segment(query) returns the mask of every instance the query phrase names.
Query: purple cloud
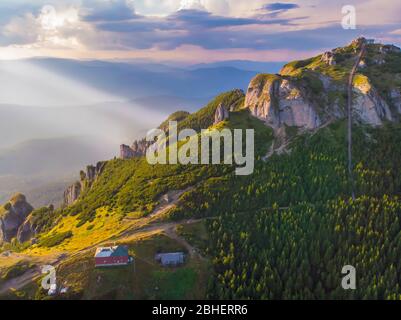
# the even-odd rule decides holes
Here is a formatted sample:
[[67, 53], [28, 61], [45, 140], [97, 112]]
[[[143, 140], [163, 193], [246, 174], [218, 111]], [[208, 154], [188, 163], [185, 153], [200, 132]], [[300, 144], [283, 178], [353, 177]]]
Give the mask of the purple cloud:
[[264, 5], [262, 9], [264, 9], [270, 11], [285, 11], [297, 8], [299, 8], [299, 6], [298, 4], [290, 3], [283, 3], [275, 2], [277, 3], [272, 3]]

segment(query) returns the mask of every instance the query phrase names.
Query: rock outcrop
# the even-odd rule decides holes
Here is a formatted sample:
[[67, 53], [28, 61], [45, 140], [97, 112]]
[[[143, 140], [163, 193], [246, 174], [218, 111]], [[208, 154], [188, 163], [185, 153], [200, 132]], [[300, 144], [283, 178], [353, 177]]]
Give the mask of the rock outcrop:
[[26, 201], [26, 197], [21, 194], [17, 194], [6, 204], [5, 204], [0, 212], [0, 242], [10, 242], [13, 238], [17, 236], [18, 230], [28, 216], [33, 210], [33, 207]]
[[[89, 165], [88, 165], [86, 169], [86, 173], [84, 177], [85, 178], [89, 181], [92, 182], [96, 180], [96, 179], [102, 172], [106, 163], [106, 162], [102, 161], [104, 162], [99, 162], [95, 165], [97, 166]], [[83, 177], [81, 177], [81, 180], [83, 180]]]
[[377, 91], [370, 83], [368, 78], [364, 76], [359, 75], [354, 82], [354, 92], [355, 96], [354, 100], [353, 109], [357, 116], [357, 119], [363, 123], [368, 124], [374, 126], [378, 126], [382, 124], [384, 120], [392, 121], [393, 119], [390, 109], [388, 105], [385, 100], [380, 97]]
[[[355, 121], [374, 126], [382, 125], [386, 121], [394, 121], [401, 118], [401, 89], [397, 81], [399, 74], [396, 64], [397, 61], [401, 63], [401, 50], [393, 45], [383, 45], [364, 38], [358, 38], [348, 46], [332, 50], [314, 58], [291, 62], [283, 67], [279, 75], [261, 74], [252, 79], [247, 92], [244, 106], [249, 109], [252, 115], [266, 122], [266, 124], [276, 129], [285, 126], [290, 126], [307, 129], [315, 129], [333, 120], [345, 117], [347, 113], [346, 108], [348, 80], [351, 69], [361, 51], [362, 43], [366, 50], [358, 66], [353, 85], [353, 111]], [[373, 74], [384, 72], [382, 79], [388, 79], [383, 83], [369, 77]]]
[[130, 159], [141, 157], [145, 155], [147, 150], [151, 144], [151, 142], [149, 142], [144, 139], [136, 141], [135, 140], [131, 147], [127, 145], [124, 145], [124, 144], [120, 146], [120, 158], [125, 160]]
[[81, 193], [82, 187], [82, 183], [78, 181], [77, 181], [66, 189], [64, 193], [64, 205], [68, 206], [74, 203], [79, 197]]
[[135, 153], [134, 152], [131, 148], [130, 146], [123, 144], [121, 145], [120, 146], [120, 158], [125, 160], [127, 159], [131, 159], [135, 157]]
[[103, 171], [106, 164], [107, 163], [103, 161], [97, 163], [96, 166], [90, 165], [86, 166], [86, 172], [81, 170], [80, 175], [80, 181], [77, 181], [71, 185], [65, 190], [64, 195], [64, 206], [68, 206], [74, 203], [78, 199], [81, 194], [86, 188], [90, 188], [92, 184]]
[[317, 127], [321, 124], [321, 120], [317, 112], [313, 102], [309, 100], [305, 91], [293, 81], [284, 78], [276, 75], [257, 75], [251, 82], [246, 95], [245, 103], [245, 107], [249, 109], [252, 115], [264, 121], [269, 125], [277, 128], [283, 125], [302, 127], [309, 129], [313, 129]]
[[214, 124], [217, 124], [229, 118], [229, 112], [226, 108], [222, 103], [220, 103], [217, 108], [215, 113]]
[[23, 243], [29, 240], [33, 237], [34, 237], [35, 231], [32, 223], [32, 219], [27, 218], [18, 230], [17, 235], [17, 239], [19, 243]]
[[19, 243], [23, 243], [30, 240], [34, 239], [34, 237], [42, 231], [42, 225], [37, 222], [43, 219], [43, 215], [47, 216], [54, 212], [54, 206], [50, 204], [50, 206], [42, 208], [38, 210], [33, 211], [25, 220], [23, 224], [19, 228], [17, 234], [17, 239]]

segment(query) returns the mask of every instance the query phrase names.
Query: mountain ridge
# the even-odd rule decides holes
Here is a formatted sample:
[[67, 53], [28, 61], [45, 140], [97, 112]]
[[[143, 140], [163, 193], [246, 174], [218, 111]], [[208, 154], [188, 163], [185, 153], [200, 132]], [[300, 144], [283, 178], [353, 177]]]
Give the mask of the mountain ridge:
[[[38, 242], [21, 249], [24, 254], [41, 257], [55, 253], [86, 253], [99, 244], [115, 241], [129, 244], [140, 259], [144, 256], [141, 246], [145, 246], [148, 257], [158, 250], [149, 245], [155, 238], [154, 229], [171, 240], [177, 239], [177, 233], [171, 234], [171, 225], [180, 229], [202, 254], [203, 261], [212, 264], [208, 280], [201, 283], [207, 293], [203, 298], [226, 299], [340, 299], [371, 298], [396, 299], [401, 297], [401, 292], [396, 280], [401, 274], [401, 267], [395, 263], [400, 259], [401, 239], [400, 235], [401, 187], [399, 160], [401, 153], [401, 132], [395, 91], [400, 90], [401, 71], [392, 67], [401, 57], [395, 48], [369, 43], [366, 57], [354, 82], [355, 105], [354, 144], [356, 199], [350, 198], [350, 183], [347, 171], [346, 132], [346, 98], [347, 80], [358, 52], [356, 42], [348, 46], [306, 60], [287, 63], [280, 74], [256, 76], [251, 82], [246, 93], [236, 90], [221, 94], [197, 112], [172, 114], [172, 119], [179, 120], [179, 129], [192, 128], [198, 131], [213, 126], [218, 129], [255, 129], [255, 171], [253, 175], [241, 177], [235, 176], [233, 166], [225, 165], [217, 166], [149, 165], [142, 154], [128, 159], [115, 159], [105, 162], [100, 170], [81, 173], [81, 193], [64, 207], [49, 214], [44, 210], [35, 215], [39, 225], [35, 230]], [[66, 257], [60, 266], [60, 271], [68, 266], [69, 272], [61, 277], [73, 287], [71, 297], [99, 296], [100, 292], [93, 293], [96, 286], [87, 273], [80, 271], [81, 262]], [[337, 282], [342, 265], [356, 265], [360, 271], [360, 286], [363, 290], [343, 291]], [[153, 293], [144, 290], [133, 297], [151, 297]], [[379, 111], [386, 106], [391, 111], [391, 119]], [[115, 285], [102, 291], [105, 295], [117, 289]], [[378, 69], [385, 83], [374, 78]], [[171, 192], [180, 196], [169, 203]], [[165, 206], [166, 210], [156, 215], [157, 209]], [[88, 270], [93, 269], [90, 262], [84, 262]], [[153, 280], [152, 275], [146, 274], [146, 279]], [[284, 145], [286, 152], [278, 152]]]

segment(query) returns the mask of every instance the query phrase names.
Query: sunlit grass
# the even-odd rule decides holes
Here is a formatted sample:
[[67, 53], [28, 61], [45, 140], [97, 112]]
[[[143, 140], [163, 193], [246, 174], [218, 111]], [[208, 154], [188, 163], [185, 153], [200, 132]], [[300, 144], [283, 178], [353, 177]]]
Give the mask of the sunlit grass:
[[79, 221], [77, 216], [69, 216], [63, 217], [59, 223], [46, 234], [41, 235], [41, 238], [49, 237], [53, 235], [62, 234], [71, 231], [72, 233], [72, 237], [65, 239], [62, 243], [50, 248], [40, 246], [40, 238], [39, 243], [24, 251], [25, 254], [40, 255], [58, 252], [72, 251], [72, 252], [81, 250], [87, 248], [118, 235], [123, 231], [136, 223], [135, 220], [124, 220], [124, 215], [117, 211], [109, 211], [108, 208], [103, 207], [96, 210], [96, 217], [93, 222], [87, 222], [79, 226]]

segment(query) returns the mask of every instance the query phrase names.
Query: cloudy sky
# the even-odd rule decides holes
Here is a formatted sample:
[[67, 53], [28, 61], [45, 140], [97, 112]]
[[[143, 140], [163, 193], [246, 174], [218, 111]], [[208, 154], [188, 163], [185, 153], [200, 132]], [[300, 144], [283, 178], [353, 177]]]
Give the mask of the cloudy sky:
[[[265, 0], [0, 0], [0, 59], [11, 59], [35, 56], [47, 56], [83, 59], [133, 59], [137, 58], [164, 61], [204, 62], [224, 60], [243, 59], [263, 61], [285, 61], [308, 56], [321, 51], [345, 44], [355, 37], [361, 35], [372, 37], [387, 43], [401, 44], [401, 0], [330, 0], [295, 0], [278, 2]], [[352, 5], [356, 8], [357, 30], [345, 30], [340, 26], [343, 17], [342, 10], [343, 5]]]

